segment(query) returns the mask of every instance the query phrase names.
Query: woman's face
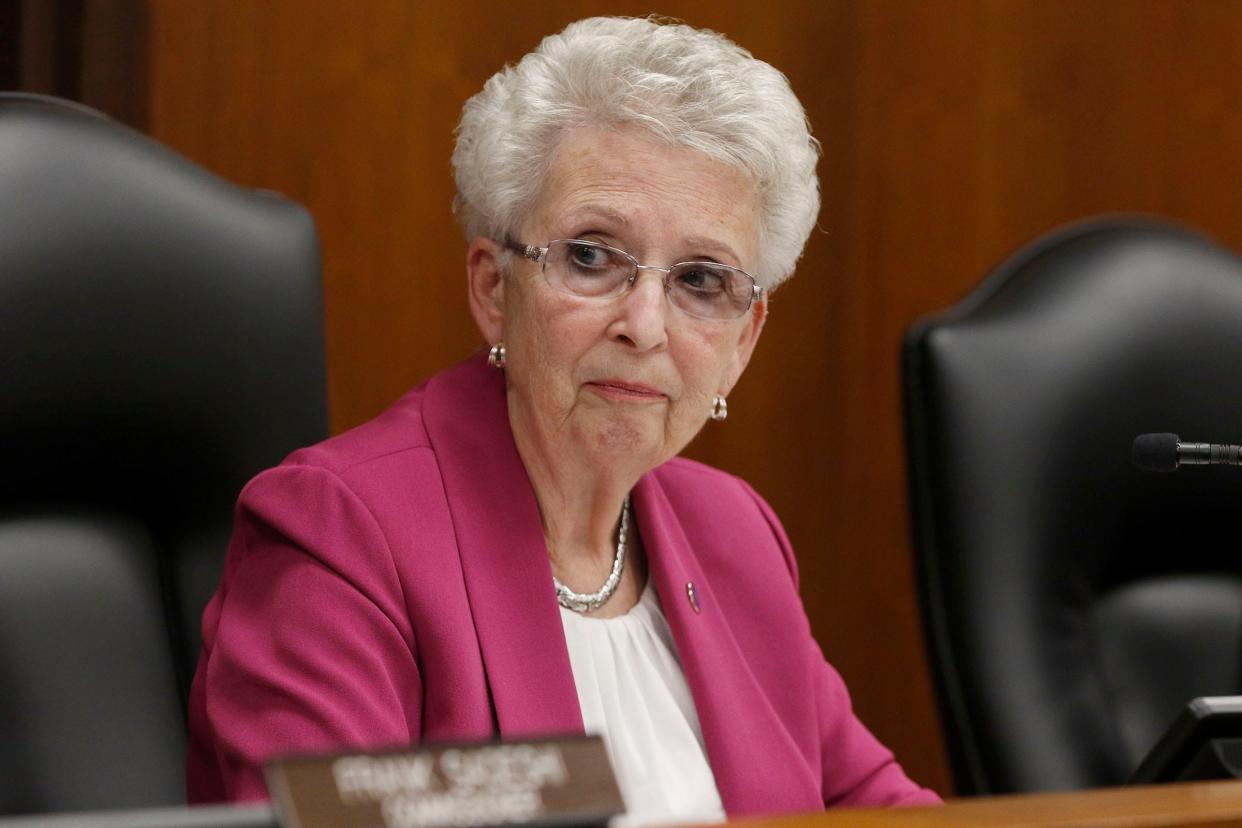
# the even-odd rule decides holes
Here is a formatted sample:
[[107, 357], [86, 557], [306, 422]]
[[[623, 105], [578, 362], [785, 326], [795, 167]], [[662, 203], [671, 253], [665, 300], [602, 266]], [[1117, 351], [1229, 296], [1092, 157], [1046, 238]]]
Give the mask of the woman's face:
[[[476, 270], [494, 267], [499, 254], [495, 244], [479, 239], [471, 247], [472, 305], [487, 341], [506, 343], [510, 419], [518, 441], [554, 458], [568, 451], [646, 471], [678, 453], [704, 424], [715, 394], [727, 395], [744, 370], [761, 330], [767, 305], [756, 302], [742, 318], [721, 321], [692, 318], [668, 302], [659, 271], [642, 270], [630, 291], [609, 299], [576, 297], [556, 290], [545, 281], [541, 265], [515, 254], [510, 275], [492, 280], [490, 291], [479, 291]], [[555, 239], [590, 239], [624, 250], [643, 264], [664, 267], [683, 261], [714, 261], [755, 272], [757, 265], [758, 196], [746, 175], [693, 150], [670, 146], [637, 129], [579, 128], [565, 134], [552, 163], [539, 199], [517, 242], [542, 246]]]

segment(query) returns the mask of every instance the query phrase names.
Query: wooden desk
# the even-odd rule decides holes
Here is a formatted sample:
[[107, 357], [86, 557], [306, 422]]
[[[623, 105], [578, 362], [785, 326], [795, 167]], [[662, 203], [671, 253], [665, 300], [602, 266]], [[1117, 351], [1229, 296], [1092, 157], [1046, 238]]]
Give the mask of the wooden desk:
[[951, 800], [940, 808], [837, 810], [822, 814], [730, 823], [742, 825], [764, 824], [776, 828], [822, 828], [884, 826], [911, 828], [925, 826], [1111, 826], [1242, 826], [1242, 780], [1114, 788], [1080, 792], [1005, 796]]

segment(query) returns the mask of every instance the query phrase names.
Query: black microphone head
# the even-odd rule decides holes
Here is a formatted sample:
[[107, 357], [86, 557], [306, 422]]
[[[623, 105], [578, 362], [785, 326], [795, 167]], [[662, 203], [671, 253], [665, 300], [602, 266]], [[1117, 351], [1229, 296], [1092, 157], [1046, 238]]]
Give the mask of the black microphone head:
[[1171, 433], [1149, 433], [1140, 435], [1134, 440], [1132, 448], [1132, 460], [1135, 466], [1145, 471], [1162, 472], [1172, 472], [1178, 468], [1178, 435]]

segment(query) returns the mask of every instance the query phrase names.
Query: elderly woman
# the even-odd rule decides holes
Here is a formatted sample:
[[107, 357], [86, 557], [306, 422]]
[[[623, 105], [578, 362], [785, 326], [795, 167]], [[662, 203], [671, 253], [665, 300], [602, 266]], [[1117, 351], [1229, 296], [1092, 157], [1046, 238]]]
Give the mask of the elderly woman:
[[204, 617], [204, 649], [192, 694], [189, 781], [192, 800], [263, 798], [262, 763], [279, 753], [582, 732], [603, 733], [631, 817], [647, 822], [937, 800], [912, 782], [852, 713], [845, 686], [814, 643], [800, 602], [793, 553], [776, 516], [746, 482], [676, 456], [709, 419], [719, 420], [765, 325], [769, 293], [791, 274], [818, 212], [817, 146], [784, 76], [716, 33], [636, 19], [589, 19], [572, 25], [496, 76], [465, 107], [454, 155], [458, 213], [470, 240], [466, 258], [470, 307], [489, 350], [423, 383], [372, 422], [294, 455], [253, 480], [242, 493], [223, 580]]

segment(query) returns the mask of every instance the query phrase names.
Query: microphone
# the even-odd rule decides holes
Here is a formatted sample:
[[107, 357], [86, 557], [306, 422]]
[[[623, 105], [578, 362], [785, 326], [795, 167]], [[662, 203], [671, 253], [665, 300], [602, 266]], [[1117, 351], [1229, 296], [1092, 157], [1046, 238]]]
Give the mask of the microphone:
[[1145, 471], [1160, 472], [1173, 472], [1181, 465], [1242, 465], [1242, 445], [1181, 442], [1178, 435], [1170, 433], [1149, 433], [1140, 435], [1135, 439], [1132, 448], [1132, 460], [1135, 466]]

